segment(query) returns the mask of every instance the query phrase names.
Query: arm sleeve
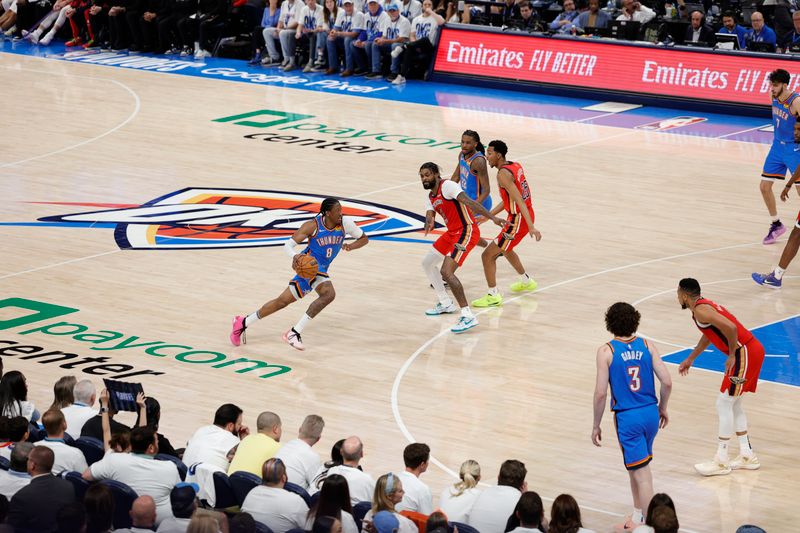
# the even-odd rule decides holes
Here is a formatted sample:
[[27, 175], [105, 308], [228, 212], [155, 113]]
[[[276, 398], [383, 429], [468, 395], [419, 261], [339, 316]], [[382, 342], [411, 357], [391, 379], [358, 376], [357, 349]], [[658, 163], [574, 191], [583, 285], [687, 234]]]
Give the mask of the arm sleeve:
[[355, 224], [355, 223], [351, 218], [343, 217], [342, 224], [346, 234], [356, 239], [357, 239], [364, 235], [363, 230]]
[[297, 243], [296, 243], [292, 237], [289, 237], [285, 243], [283, 248], [285, 252], [288, 257], [292, 258], [299, 253], [298, 248], [301, 246]]
[[463, 191], [459, 184], [453, 181], [449, 180], [443, 180], [441, 188], [442, 194], [445, 198], [451, 200], [455, 200]]

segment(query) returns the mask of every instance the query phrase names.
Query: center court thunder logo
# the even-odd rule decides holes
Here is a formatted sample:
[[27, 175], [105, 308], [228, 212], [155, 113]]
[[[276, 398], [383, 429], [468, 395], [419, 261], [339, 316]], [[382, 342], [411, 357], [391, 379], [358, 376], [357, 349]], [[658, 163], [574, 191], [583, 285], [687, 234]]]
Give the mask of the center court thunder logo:
[[[280, 246], [304, 223], [316, 215], [325, 196], [276, 191], [216, 188], [185, 188], [138, 206], [40, 218], [42, 222], [85, 226], [114, 227], [116, 243], [123, 249], [207, 249]], [[379, 204], [357, 200], [340, 199], [344, 216], [350, 217], [369, 236], [385, 236], [417, 231], [424, 228], [424, 218], [414, 213]]]

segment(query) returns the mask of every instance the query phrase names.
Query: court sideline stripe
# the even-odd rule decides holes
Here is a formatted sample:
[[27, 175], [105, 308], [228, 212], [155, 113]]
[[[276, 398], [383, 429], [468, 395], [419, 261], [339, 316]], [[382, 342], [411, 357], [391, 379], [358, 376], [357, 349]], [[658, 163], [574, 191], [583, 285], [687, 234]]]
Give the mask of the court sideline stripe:
[[[750, 247], [763, 244], [759, 242], [754, 242], [720, 247], [657, 258], [611, 268], [573, 278], [542, 287], [532, 292], [509, 298], [506, 302], [513, 302], [521, 298], [587, 279], [645, 265], [676, 259], [740, 248]], [[403, 378], [416, 359], [431, 345], [445, 335], [452, 334], [447, 328], [432, 337], [422, 345], [406, 360], [397, 373], [391, 389], [391, 405], [396, 424], [405, 438], [411, 443], [417, 442], [405, 424], [400, 413], [398, 397], [399, 388]], [[454, 478], [459, 478], [458, 474], [431, 455], [429, 461]], [[606, 510], [585, 506], [581, 507], [591, 511], [612, 516], [624, 516], [621, 514]], [[476, 317], [486, 313], [490, 308], [476, 313]], [[681, 528], [685, 533], [697, 533], [692, 530]], [[553, 498], [542, 496], [542, 498], [552, 501]]]
[[12, 162], [0, 164], [0, 168], [5, 168], [36, 160], [41, 159], [62, 153], [89, 144], [105, 137], [117, 131], [132, 121], [138, 114], [141, 108], [141, 101], [137, 93], [125, 84], [113, 79], [69, 74], [69, 73], [54, 72], [42, 70], [23, 68], [15, 68], [10, 66], [0, 65], [0, 67], [10, 70], [20, 70], [61, 76], [104, 81], [110, 82], [119, 86], [129, 93], [134, 98], [134, 108], [130, 115], [122, 122], [104, 133], [69, 146], [43, 154]]

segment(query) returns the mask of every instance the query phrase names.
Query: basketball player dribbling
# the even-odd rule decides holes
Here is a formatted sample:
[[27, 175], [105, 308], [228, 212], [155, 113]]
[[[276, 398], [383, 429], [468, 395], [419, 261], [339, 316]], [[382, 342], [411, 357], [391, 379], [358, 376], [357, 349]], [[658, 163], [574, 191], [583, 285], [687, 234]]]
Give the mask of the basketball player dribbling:
[[[658, 430], [667, 426], [669, 420], [667, 408], [672, 386], [671, 376], [652, 343], [636, 335], [641, 315], [631, 304], [619, 302], [609, 307], [605, 315], [606, 328], [615, 338], [599, 348], [596, 357], [597, 373], [594, 397], [594, 424], [591, 437], [594, 445], [601, 446], [602, 435], [600, 426], [605, 407], [607, 391], [611, 390], [610, 406], [613, 413], [618, 440], [629, 477], [633, 502], [633, 512], [620, 529], [631, 531], [644, 523], [643, 511], [647, 509], [654, 492], [652, 474], [649, 465], [653, 458], [653, 443]], [[660, 382], [660, 400], [656, 398], [655, 383], [656, 376]]]
[[504, 141], [494, 140], [489, 143], [486, 154], [486, 158], [492, 168], [497, 168], [497, 180], [502, 202], [490, 211], [494, 216], [504, 210], [508, 213], [506, 223], [495, 240], [490, 242], [482, 254], [483, 267], [488, 287], [488, 294], [472, 302], [474, 307], [486, 307], [502, 305], [502, 296], [496, 286], [497, 258], [503, 254], [520, 276], [520, 280], [511, 285], [512, 292], [523, 292], [535, 290], [537, 286], [536, 281], [529, 277], [518, 255], [513, 250], [527, 234], [539, 241], [542, 236], [533, 224], [534, 218], [530, 188], [521, 165], [517, 163], [506, 160], [508, 148]]
[[776, 180], [784, 181], [787, 170], [793, 174], [800, 164], [800, 145], [796, 142], [795, 131], [795, 126], [800, 115], [800, 94], [789, 90], [790, 75], [786, 70], [778, 69], [769, 74], [769, 80], [771, 85], [772, 109], [774, 137], [773, 142], [763, 166], [760, 190], [772, 221], [767, 235], [763, 240], [763, 244], [773, 244], [787, 230], [778, 217], [775, 197], [772, 188]]
[[[246, 316], [236, 316], [233, 320], [233, 325], [230, 337], [231, 342], [235, 347], [246, 342], [245, 330], [259, 320], [301, 299], [313, 289], [319, 294], [318, 298], [311, 303], [306, 312], [296, 325], [283, 334], [283, 340], [295, 349], [304, 350], [301, 334], [308, 323], [335, 299], [335, 293], [332, 282], [328, 274], [328, 269], [340, 250], [351, 251], [365, 246], [368, 242], [368, 237], [351, 219], [342, 216], [342, 207], [339, 201], [334, 198], [326, 198], [321, 204], [320, 213], [311, 220], [305, 222], [284, 245], [284, 252], [292, 259], [292, 267], [296, 269], [300, 258], [304, 255], [309, 255], [317, 261], [319, 271], [311, 281], [297, 275], [290, 281], [288, 287], [276, 298], [264, 304], [260, 309]], [[345, 235], [357, 239], [351, 243], [344, 243]], [[308, 243], [304, 251], [299, 251], [300, 244], [308, 239]]]
[[[726, 356], [725, 371], [716, 404], [719, 417], [718, 449], [714, 459], [708, 462], [696, 464], [695, 468], [701, 475], [708, 476], [729, 474], [734, 469], [757, 470], [761, 465], [753, 451], [749, 440], [747, 418], [742, 405], [744, 392], [755, 393], [760, 371], [765, 355], [764, 348], [755, 336], [740, 323], [728, 310], [712, 301], [702, 297], [699, 283], [695, 279], [685, 278], [680, 281], [677, 292], [678, 301], [682, 308], [691, 310], [693, 320], [702, 334], [699, 342], [689, 355], [679, 366], [679, 374], [686, 376], [695, 359], [712, 344]], [[738, 438], [740, 453], [734, 460], [729, 459], [728, 448], [734, 429]]]
[[439, 299], [439, 303], [433, 308], [426, 311], [427, 315], [432, 316], [456, 312], [457, 308], [445, 290], [444, 282], [447, 282], [460, 308], [461, 316], [458, 323], [450, 330], [455, 333], [462, 333], [478, 325], [478, 320], [469, 308], [462, 284], [455, 274], [456, 269], [463, 265], [465, 260], [480, 238], [480, 232], [473, 213], [480, 214], [500, 226], [504, 225], [505, 221], [493, 215], [482, 205], [471, 199], [455, 181], [441, 179], [439, 166], [434, 163], [428, 162], [422, 165], [419, 172], [423, 188], [429, 191], [426, 215], [425, 235], [434, 228], [436, 213], [442, 217], [448, 230], [436, 240], [431, 249], [422, 261], [423, 268]]

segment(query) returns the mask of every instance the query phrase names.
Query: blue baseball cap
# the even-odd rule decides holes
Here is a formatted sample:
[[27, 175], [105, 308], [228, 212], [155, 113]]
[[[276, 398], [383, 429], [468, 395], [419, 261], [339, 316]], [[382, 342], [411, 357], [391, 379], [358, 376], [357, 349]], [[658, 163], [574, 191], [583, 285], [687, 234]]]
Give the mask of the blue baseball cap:
[[373, 516], [373, 526], [377, 533], [395, 533], [400, 527], [399, 521], [395, 515], [388, 511], [380, 511]]
[[394, 11], [399, 11], [399, 6], [395, 3], [394, 2], [387, 5], [386, 8], [387, 11], [391, 11], [396, 10]]

